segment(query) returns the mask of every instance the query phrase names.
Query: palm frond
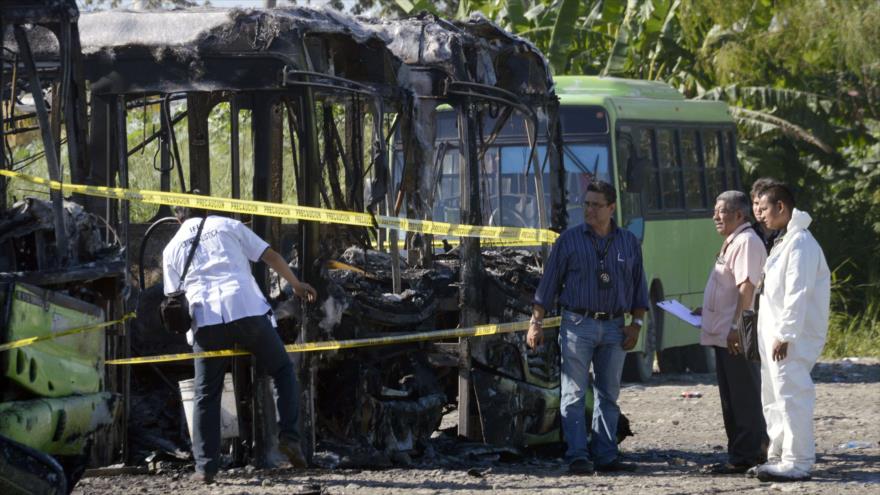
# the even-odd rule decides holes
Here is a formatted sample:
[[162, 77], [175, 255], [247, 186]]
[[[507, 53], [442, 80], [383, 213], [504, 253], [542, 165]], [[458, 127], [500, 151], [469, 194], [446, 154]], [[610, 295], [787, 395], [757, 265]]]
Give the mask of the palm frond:
[[731, 105], [729, 108], [732, 116], [741, 125], [756, 132], [759, 135], [778, 130], [791, 138], [805, 142], [817, 147], [826, 153], [831, 154], [834, 150], [820, 139], [805, 129], [789, 121], [766, 112]]

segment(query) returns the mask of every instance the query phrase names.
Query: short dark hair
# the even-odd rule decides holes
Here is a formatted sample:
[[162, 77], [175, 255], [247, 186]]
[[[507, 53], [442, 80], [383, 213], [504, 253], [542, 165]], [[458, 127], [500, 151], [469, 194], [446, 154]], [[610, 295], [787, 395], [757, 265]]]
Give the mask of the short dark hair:
[[[203, 218], [212, 213], [207, 210], [199, 208], [195, 208], [184, 206], [175, 206], [173, 209], [174, 213], [178, 220], [182, 222], [191, 218]], [[198, 195], [202, 195], [201, 191], [196, 188], [187, 192], [187, 194]]]
[[782, 184], [782, 182], [774, 178], [770, 177], [762, 177], [753, 181], [752, 187], [750, 193], [750, 197], [753, 199], [760, 197], [765, 189], [771, 186]]
[[614, 188], [610, 183], [599, 180], [594, 180], [587, 185], [587, 192], [594, 192], [603, 194], [608, 204], [612, 204], [616, 203], [616, 192]]
[[795, 202], [794, 197], [789, 187], [783, 183], [776, 183], [765, 188], [759, 193], [761, 197], [766, 196], [768, 201], [769, 202], [774, 204], [781, 201], [790, 211], [795, 207]]

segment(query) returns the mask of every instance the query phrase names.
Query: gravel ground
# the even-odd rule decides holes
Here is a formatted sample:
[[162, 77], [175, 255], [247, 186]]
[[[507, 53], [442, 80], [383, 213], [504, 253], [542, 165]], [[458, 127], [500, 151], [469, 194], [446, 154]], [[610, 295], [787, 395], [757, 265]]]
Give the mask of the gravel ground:
[[[455, 493], [566, 494], [581, 491], [655, 494], [788, 492], [814, 494], [880, 494], [880, 359], [852, 359], [819, 363], [813, 373], [817, 386], [815, 425], [818, 458], [812, 481], [786, 484], [764, 483], [741, 476], [709, 476], [698, 473], [701, 465], [725, 460], [725, 438], [717, 389], [713, 374], [684, 374], [654, 377], [650, 383], [624, 386], [619, 405], [630, 418], [635, 436], [627, 439], [621, 446], [626, 461], [638, 464], [638, 472], [580, 477], [568, 475], [560, 459], [532, 456], [516, 462], [481, 459], [465, 462], [457, 469], [423, 467], [375, 471], [357, 470], [258, 470], [248, 467], [222, 472], [214, 485], [204, 486], [188, 480], [192, 469], [158, 474], [87, 477], [76, 486], [75, 494], [157, 493], [193, 494], [281, 494], [300, 493], [333, 494], [365, 493], [388, 494], [436, 494]], [[698, 392], [701, 397], [682, 398], [682, 392]]]

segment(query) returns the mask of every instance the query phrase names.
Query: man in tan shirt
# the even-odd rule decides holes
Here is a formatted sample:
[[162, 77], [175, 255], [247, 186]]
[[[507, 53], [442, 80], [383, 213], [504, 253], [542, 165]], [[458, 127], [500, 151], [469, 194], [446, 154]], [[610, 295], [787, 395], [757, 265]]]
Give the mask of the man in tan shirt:
[[714, 347], [716, 359], [716, 370], [725, 429], [728, 439], [728, 462], [709, 466], [705, 471], [712, 474], [739, 474], [766, 460], [767, 437], [761, 402], [760, 364], [746, 360], [742, 352], [737, 329], [742, 311], [753, 308], [755, 286], [759, 283], [766, 254], [764, 243], [749, 223], [750, 202], [747, 195], [738, 191], [726, 191], [719, 195], [716, 202], [713, 217], [716, 229], [724, 239], [705, 288], [702, 312], [702, 328], [700, 344]]

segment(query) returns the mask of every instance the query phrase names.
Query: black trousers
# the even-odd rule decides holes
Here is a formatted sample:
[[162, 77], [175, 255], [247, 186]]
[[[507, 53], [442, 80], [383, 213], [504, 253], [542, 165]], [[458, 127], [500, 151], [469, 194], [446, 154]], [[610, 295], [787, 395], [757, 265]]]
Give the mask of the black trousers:
[[766, 461], [766, 450], [769, 443], [762, 407], [761, 396], [760, 364], [746, 360], [742, 354], [735, 356], [731, 355], [726, 348], [715, 346], [716, 370], [725, 429], [728, 440], [728, 462], [735, 465], [755, 465]]

